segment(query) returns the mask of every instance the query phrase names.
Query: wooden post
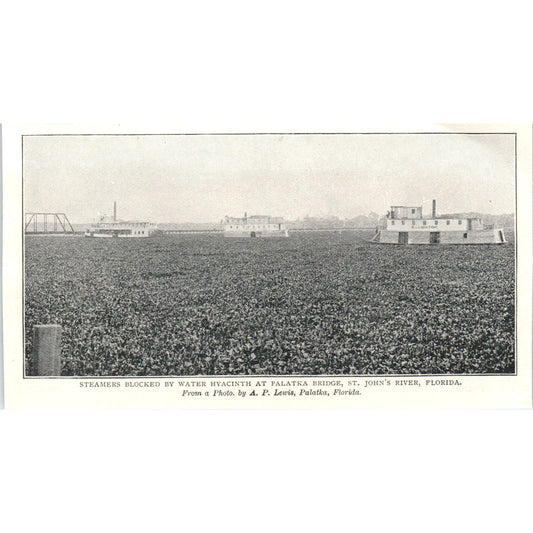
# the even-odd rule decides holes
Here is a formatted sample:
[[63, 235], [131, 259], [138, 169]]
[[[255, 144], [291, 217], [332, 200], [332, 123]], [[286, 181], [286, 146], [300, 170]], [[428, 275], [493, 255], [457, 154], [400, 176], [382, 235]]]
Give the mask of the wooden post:
[[61, 376], [61, 359], [60, 355], [61, 347], [61, 325], [51, 324], [49, 325], [40, 325], [34, 326], [33, 350], [34, 368], [35, 375], [40, 376]]

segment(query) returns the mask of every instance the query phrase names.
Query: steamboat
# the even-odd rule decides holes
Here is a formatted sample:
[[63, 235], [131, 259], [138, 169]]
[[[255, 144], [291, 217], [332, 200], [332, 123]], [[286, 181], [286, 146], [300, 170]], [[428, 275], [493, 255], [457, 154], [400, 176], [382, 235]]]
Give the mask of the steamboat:
[[102, 216], [85, 231], [85, 237], [94, 238], [138, 238], [149, 237], [158, 231], [156, 224], [145, 221], [126, 221], [117, 219], [117, 209], [116, 202], [114, 202], [114, 209], [113, 216]]
[[230, 217], [226, 216], [223, 222], [225, 237], [238, 237], [257, 238], [280, 237], [288, 237], [289, 235], [286, 225], [283, 218], [259, 215], [247, 216], [246, 212], [243, 218]]
[[485, 225], [481, 218], [469, 217], [437, 216], [435, 199], [433, 201], [431, 216], [423, 216], [421, 206], [392, 206], [386, 217], [384, 228], [377, 228], [376, 233], [369, 242], [376, 243], [410, 245], [408, 244], [427, 245], [462, 244], [506, 244], [503, 228], [496, 228], [492, 225]]

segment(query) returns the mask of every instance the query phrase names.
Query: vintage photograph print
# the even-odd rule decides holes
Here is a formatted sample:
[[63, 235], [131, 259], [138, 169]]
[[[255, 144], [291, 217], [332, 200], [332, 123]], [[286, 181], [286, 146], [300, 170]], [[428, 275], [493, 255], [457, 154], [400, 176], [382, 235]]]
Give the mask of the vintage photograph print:
[[417, 376], [515, 375], [515, 271], [516, 133], [428, 133], [280, 134], [37, 134], [22, 136], [24, 295], [24, 378], [46, 377], [279, 376]]

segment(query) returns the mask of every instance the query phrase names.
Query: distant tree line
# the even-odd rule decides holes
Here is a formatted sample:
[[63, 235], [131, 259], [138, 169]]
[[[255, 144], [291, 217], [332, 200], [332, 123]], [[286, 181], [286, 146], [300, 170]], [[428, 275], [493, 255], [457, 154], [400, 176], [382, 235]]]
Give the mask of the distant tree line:
[[[355, 228], [371, 228], [385, 224], [386, 218], [371, 211], [368, 215], [359, 215], [355, 217], [343, 219], [335, 216], [323, 217], [306, 217], [293, 221], [286, 221], [288, 229], [315, 229], [326, 228], [330, 229]], [[507, 228], [514, 227], [515, 214], [492, 215], [473, 212], [461, 213], [439, 214], [439, 218], [481, 218], [485, 224], [493, 224], [497, 226]]]
[[343, 228], [368, 228], [377, 226], [382, 218], [376, 213], [372, 212], [368, 215], [359, 215], [355, 217], [342, 219], [336, 216], [320, 217], [313, 217], [307, 216], [302, 219], [292, 220], [287, 220], [286, 223], [288, 229], [315, 229], [326, 228], [330, 229]]
[[[291, 220], [286, 220], [287, 229], [316, 229], [369, 228], [373, 228], [385, 222], [385, 217], [381, 216], [374, 212], [371, 212], [367, 215], [360, 215], [350, 218], [340, 218], [336, 216], [321, 217], [307, 216], [301, 219]], [[507, 228], [514, 227], [514, 222], [515, 218], [514, 214], [491, 215], [474, 212], [460, 213], [439, 214], [439, 218], [482, 218], [485, 224], [494, 224], [501, 227]], [[214, 222], [196, 223], [159, 223], [158, 226], [160, 230], [220, 230], [222, 227], [222, 220]], [[73, 224], [75, 231], [84, 231], [91, 224]]]

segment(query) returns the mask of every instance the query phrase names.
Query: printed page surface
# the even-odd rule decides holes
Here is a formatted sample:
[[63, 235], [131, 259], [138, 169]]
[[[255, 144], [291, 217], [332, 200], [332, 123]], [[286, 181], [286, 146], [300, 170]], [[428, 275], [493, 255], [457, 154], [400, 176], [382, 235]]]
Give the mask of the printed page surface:
[[346, 133], [266, 132], [199, 133], [158, 131], [156, 127], [4, 126], [3, 133], [5, 407], [361, 408], [376, 407], [430, 407], [531, 408], [531, 126], [525, 125], [444, 125]]

